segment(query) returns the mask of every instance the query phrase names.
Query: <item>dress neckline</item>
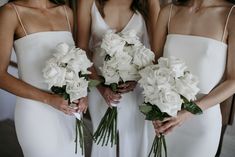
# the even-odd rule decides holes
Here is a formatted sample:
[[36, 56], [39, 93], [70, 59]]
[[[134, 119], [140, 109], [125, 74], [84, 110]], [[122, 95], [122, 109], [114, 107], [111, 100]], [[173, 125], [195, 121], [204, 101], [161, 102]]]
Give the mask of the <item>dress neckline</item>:
[[175, 36], [188, 37], [186, 38], [190, 37], [198, 39], [202, 39], [212, 41], [222, 45], [226, 47], [229, 46], [227, 44], [221, 41], [208, 37], [201, 36], [197, 35], [193, 35], [181, 34], [174, 33], [166, 35], [169, 36]]
[[72, 35], [73, 34], [69, 31], [43, 31], [41, 32], [37, 32], [29, 34], [18, 39], [14, 40], [14, 43], [16, 43], [23, 40], [27, 39], [27, 38], [42, 34], [42, 35], [52, 33], [52, 34], [57, 33], [67, 33]]
[[[99, 11], [95, 3], [95, 1], [93, 4], [95, 8], [95, 11], [99, 13], [98, 14], [100, 18], [104, 24], [108, 29], [117, 30], [112, 28], [106, 23], [106, 22]], [[133, 14], [125, 26], [119, 31], [117, 32], [120, 33], [126, 30], [130, 24], [133, 20], [136, 15], [136, 13], [133, 13]]]

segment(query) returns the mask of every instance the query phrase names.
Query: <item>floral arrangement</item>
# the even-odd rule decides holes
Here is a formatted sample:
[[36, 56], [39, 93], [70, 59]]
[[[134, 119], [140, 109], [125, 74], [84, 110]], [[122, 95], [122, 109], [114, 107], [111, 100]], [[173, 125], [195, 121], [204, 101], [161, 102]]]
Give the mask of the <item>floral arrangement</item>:
[[[91, 87], [97, 85], [97, 81], [88, 79], [88, 75], [91, 73], [87, 70], [92, 66], [92, 64], [86, 55], [86, 52], [79, 48], [76, 48], [65, 43], [61, 43], [56, 46], [55, 51], [52, 58], [47, 61], [44, 69], [43, 70], [43, 74], [45, 81], [48, 85], [48, 87], [53, 93], [58, 94], [64, 97], [64, 99], [69, 101], [71, 107], [77, 107], [73, 102], [74, 101], [87, 96], [88, 92], [88, 87]], [[84, 140], [83, 129], [84, 125], [81, 113], [73, 113], [76, 117], [76, 138], [75, 140], [76, 144], [76, 148], [75, 152], [77, 153], [78, 136], [79, 133], [79, 143], [82, 150], [82, 155], [84, 152]]]
[[[116, 33], [112, 31], [107, 31], [104, 36], [102, 41], [101, 48], [104, 53], [104, 62], [103, 67], [100, 67], [101, 72], [104, 80], [104, 85], [112, 89], [116, 93], [119, 85], [129, 81], [138, 81], [140, 78], [139, 70], [143, 69], [143, 68], [152, 64], [155, 56], [153, 52], [147, 48], [141, 43], [139, 38], [135, 30], [131, 30], [123, 32], [119, 33]], [[117, 126], [117, 108], [114, 104], [112, 108], [108, 108], [98, 127], [93, 136], [95, 140], [98, 144], [102, 141], [102, 145], [108, 145], [109, 141], [111, 142], [111, 147], [113, 144], [117, 144], [118, 137]]]
[[[139, 81], [140, 86], [144, 89], [143, 93], [144, 97], [144, 103], [140, 107], [140, 111], [146, 116], [146, 120], [158, 120], [162, 121], [166, 118], [172, 116], [176, 116], [178, 111], [183, 109], [188, 111], [194, 114], [201, 114], [202, 110], [192, 101], [196, 99], [197, 92], [199, 92], [199, 88], [197, 87], [198, 79], [192, 74], [187, 69], [186, 63], [176, 57], [164, 58], [163, 57], [158, 60], [158, 64], [154, 65], [151, 65], [140, 71], [141, 78]], [[156, 136], [155, 137], [149, 156], [153, 153], [155, 157], [162, 157], [162, 150], [166, 151], [165, 152], [165, 156], [167, 156], [167, 148], [165, 139], [164, 135], [160, 135], [160, 137]]]

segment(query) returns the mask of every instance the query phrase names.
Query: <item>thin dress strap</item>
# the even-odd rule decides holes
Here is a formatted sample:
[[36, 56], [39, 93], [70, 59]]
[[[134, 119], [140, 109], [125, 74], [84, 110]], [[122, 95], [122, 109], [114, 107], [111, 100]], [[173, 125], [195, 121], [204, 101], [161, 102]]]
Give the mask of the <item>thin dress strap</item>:
[[168, 29], [168, 34], [170, 30], [170, 22], [172, 14], [172, 12], [173, 4], [171, 4], [169, 13], [168, 22], [168, 27], [167, 25]]
[[26, 36], [28, 35], [26, 30], [24, 26], [19, 13], [16, 6], [14, 5], [16, 4], [11, 3], [11, 4], [13, 7], [16, 13], [21, 26]]
[[226, 32], [228, 24], [230, 18], [231, 12], [232, 14], [233, 9], [235, 6], [235, 5], [233, 5], [230, 10], [227, 17], [225, 25], [223, 32], [222, 39], [221, 40], [223, 43]]
[[69, 29], [69, 31], [72, 31], [69, 19], [67, 10], [65, 6], [63, 6], [65, 13], [68, 25]]

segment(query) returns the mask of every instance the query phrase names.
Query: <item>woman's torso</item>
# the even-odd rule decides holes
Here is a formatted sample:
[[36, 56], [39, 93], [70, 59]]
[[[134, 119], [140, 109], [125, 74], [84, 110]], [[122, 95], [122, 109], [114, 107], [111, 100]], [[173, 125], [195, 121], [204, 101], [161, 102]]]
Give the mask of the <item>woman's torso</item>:
[[[11, 4], [15, 11], [17, 15], [20, 25], [21, 29], [25, 36], [21, 37], [14, 41], [14, 47], [17, 58], [19, 75], [19, 78], [25, 82], [33, 86], [43, 90], [48, 90], [48, 87], [44, 80], [42, 71], [45, 67], [45, 63], [51, 58], [57, 44], [64, 42], [72, 46], [74, 45], [74, 42], [69, 21], [68, 14], [65, 6], [62, 6], [64, 10], [64, 22], [68, 28], [68, 30], [62, 31], [45, 31], [32, 33], [28, 33], [28, 30], [34, 30], [28, 26], [25, 26], [25, 20], [21, 17], [20, 6], [16, 5], [13, 3]], [[67, 22], [66, 20], [67, 17]]]
[[[172, 56], [183, 59], [186, 63], [189, 69], [192, 73], [198, 77], [199, 83], [200, 93], [204, 94], [208, 94], [223, 78], [226, 66], [227, 56], [227, 47], [228, 47], [226, 43], [224, 43], [227, 29], [227, 25], [229, 20], [229, 17], [233, 7], [231, 7], [228, 14], [227, 18], [225, 17], [224, 27], [221, 27], [221, 31], [219, 29], [218, 32], [221, 32], [218, 40], [210, 37], [195, 35], [189, 35], [178, 33], [177, 34], [173, 33], [168, 33], [166, 41], [164, 48], [164, 56], [167, 57]], [[171, 22], [172, 6], [171, 7], [170, 15], [168, 23], [168, 32], [172, 32], [174, 26]], [[203, 27], [203, 23], [201, 23], [201, 27]], [[217, 19], [213, 19], [214, 21]], [[184, 27], [184, 25], [181, 26]]]

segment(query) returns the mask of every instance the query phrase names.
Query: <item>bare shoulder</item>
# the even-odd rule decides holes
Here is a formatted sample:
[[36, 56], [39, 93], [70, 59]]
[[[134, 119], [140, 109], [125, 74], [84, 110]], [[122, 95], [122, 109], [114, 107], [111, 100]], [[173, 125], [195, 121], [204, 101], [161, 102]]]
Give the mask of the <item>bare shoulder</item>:
[[159, 17], [166, 19], [167, 18], [168, 19], [170, 12], [170, 10], [173, 5], [172, 3], [169, 3], [167, 4], [161, 9]]
[[65, 8], [67, 12], [69, 17], [72, 18], [73, 18], [73, 11], [69, 6], [65, 5], [62, 7], [66, 7]]
[[16, 27], [18, 23], [18, 21], [16, 13], [14, 9], [10, 3], [9, 3], [1, 7], [0, 8], [0, 21], [4, 21], [4, 23], [11, 23], [11, 25]]
[[[176, 7], [173, 3], [169, 3], [165, 5], [161, 10], [162, 14], [167, 14], [168, 16], [171, 8], [171, 7], [174, 8]], [[174, 6], [175, 7], [173, 7], [173, 6]]]
[[15, 13], [14, 9], [11, 4], [11, 3], [9, 3], [1, 7], [0, 8], [0, 15], [3, 16], [10, 16], [8, 17], [13, 16], [15, 15]]

